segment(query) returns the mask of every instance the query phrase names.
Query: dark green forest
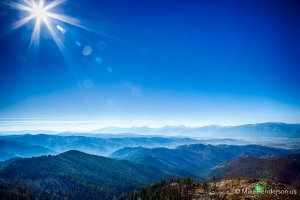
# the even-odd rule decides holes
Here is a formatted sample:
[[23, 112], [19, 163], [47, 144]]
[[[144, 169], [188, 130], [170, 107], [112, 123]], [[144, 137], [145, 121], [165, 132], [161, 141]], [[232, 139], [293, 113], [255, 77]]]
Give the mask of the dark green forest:
[[[55, 198], [78, 199], [111, 199], [130, 192], [131, 191], [138, 190], [149, 183], [153, 183], [161, 179], [167, 179], [174, 176], [167, 173], [154, 166], [147, 164], [138, 164], [124, 160], [116, 160], [99, 156], [91, 155], [73, 150], [56, 156], [42, 156], [33, 158], [19, 159], [2, 168], [0, 172], [0, 177], [2, 179], [2, 187], [12, 187], [17, 186], [16, 189], [19, 193], [26, 196], [35, 192], [40, 196], [51, 196]], [[12, 195], [18, 192], [11, 192]], [[12, 188], [7, 191], [13, 191]], [[26, 186], [25, 190], [22, 186]]]

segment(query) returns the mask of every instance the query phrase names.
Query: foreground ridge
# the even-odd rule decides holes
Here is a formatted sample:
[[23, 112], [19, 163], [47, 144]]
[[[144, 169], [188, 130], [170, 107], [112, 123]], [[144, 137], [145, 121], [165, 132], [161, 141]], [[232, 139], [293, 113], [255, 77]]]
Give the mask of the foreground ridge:
[[136, 199], [147, 200], [151, 199], [182, 200], [223, 199], [233, 200], [237, 199], [300, 199], [299, 190], [299, 188], [297, 188], [279, 183], [273, 180], [265, 179], [260, 180], [251, 178], [233, 178], [218, 180], [214, 177], [212, 181], [207, 180], [203, 182], [194, 180], [188, 177], [183, 179], [177, 178], [173, 178], [166, 181], [162, 180], [146, 187], [141, 188], [140, 192], [132, 192], [129, 194], [119, 197], [119, 200], [127, 200]]

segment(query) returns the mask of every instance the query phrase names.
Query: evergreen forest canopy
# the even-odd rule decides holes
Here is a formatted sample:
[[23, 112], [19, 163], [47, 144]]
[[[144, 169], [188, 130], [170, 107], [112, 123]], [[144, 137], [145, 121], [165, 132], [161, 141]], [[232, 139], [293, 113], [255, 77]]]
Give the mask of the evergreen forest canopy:
[[147, 164], [138, 164], [124, 160], [116, 160], [104, 157], [84, 153], [73, 150], [54, 156], [43, 156], [23, 159], [19, 159], [2, 168], [0, 172], [0, 178], [5, 180], [6, 187], [11, 184], [23, 188], [19, 185], [29, 186], [30, 190], [38, 191], [42, 191], [41, 194], [46, 194], [56, 198], [85, 199], [111, 199], [119, 196], [123, 193], [127, 193], [134, 190], [138, 190], [146, 184], [155, 182], [157, 180], [170, 178], [174, 175], [165, 172], [154, 166]]

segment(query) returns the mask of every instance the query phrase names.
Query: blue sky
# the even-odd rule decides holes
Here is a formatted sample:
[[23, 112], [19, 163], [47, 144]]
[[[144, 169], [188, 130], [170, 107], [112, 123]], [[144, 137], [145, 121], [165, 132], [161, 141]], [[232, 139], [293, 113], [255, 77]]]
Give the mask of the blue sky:
[[[172, 125], [202, 126], [211, 124], [232, 125], [273, 121], [277, 122], [300, 123], [300, 68], [300, 25], [300, 2], [296, 0], [282, 1], [191, 1], [120, 1], [90, 1], [70, 0], [50, 10], [52, 12], [76, 18], [85, 29], [54, 19], [47, 18], [65, 49], [59, 49], [45, 24], [41, 22], [40, 45], [33, 45], [28, 54], [28, 49], [36, 18], [19, 28], [1, 36], [0, 41], [1, 48], [0, 87], [0, 130], [44, 129], [61, 130], [89, 130], [109, 126], [140, 126], [147, 125], [153, 127]], [[5, 28], [17, 20], [27, 16], [27, 12], [9, 8], [5, 5], [1, 5], [1, 26]], [[65, 29], [65, 33], [61, 33], [57, 25]]]

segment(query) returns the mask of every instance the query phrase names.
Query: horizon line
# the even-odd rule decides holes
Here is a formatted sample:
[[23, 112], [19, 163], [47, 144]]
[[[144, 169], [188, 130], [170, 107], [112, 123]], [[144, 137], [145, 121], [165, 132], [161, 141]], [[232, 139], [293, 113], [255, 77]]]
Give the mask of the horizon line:
[[[122, 129], [139, 128], [146, 127], [152, 129], [158, 129], [166, 127], [178, 127], [183, 126], [187, 128], [198, 128], [211, 126], [230, 127], [240, 126], [247, 125], [266, 124], [268, 123], [279, 124], [292, 124], [297, 125], [295, 124], [300, 124], [300, 122], [296, 123], [276, 122], [268, 121], [270, 122], [254, 123], [249, 123], [234, 125], [224, 125], [214, 124], [199, 126], [188, 126], [181, 124], [176, 126], [172, 125], [167, 125], [163, 126], [153, 127], [147, 125], [141, 126], [107, 126], [100, 128], [93, 129], [87, 130], [65, 130], [45, 129], [29, 129], [9, 130], [0, 130], [0, 133], [9, 132], [13, 132], [32, 131], [40, 131], [59, 132], [63, 133], [65, 132], [82, 133], [82, 132], [94, 134], [98, 134], [97, 133], [93, 133], [91, 132], [95, 131], [108, 128], [118, 128]], [[93, 120], [89, 121], [45, 121], [48, 122], [52, 122], [49, 124], [62, 124], [66, 122], [65, 124], [74, 124], [79, 123], [81, 124], [95, 122], [101, 122], [98, 120]], [[119, 134], [117, 133], [109, 133], [112, 134]], [[11, 121], [7, 121], [5, 122], [9, 122]], [[20, 122], [22, 121], [18, 121], [16, 122]], [[104, 121], [107, 122], [109, 121]], [[22, 124], [25, 125], [27, 124]]]

